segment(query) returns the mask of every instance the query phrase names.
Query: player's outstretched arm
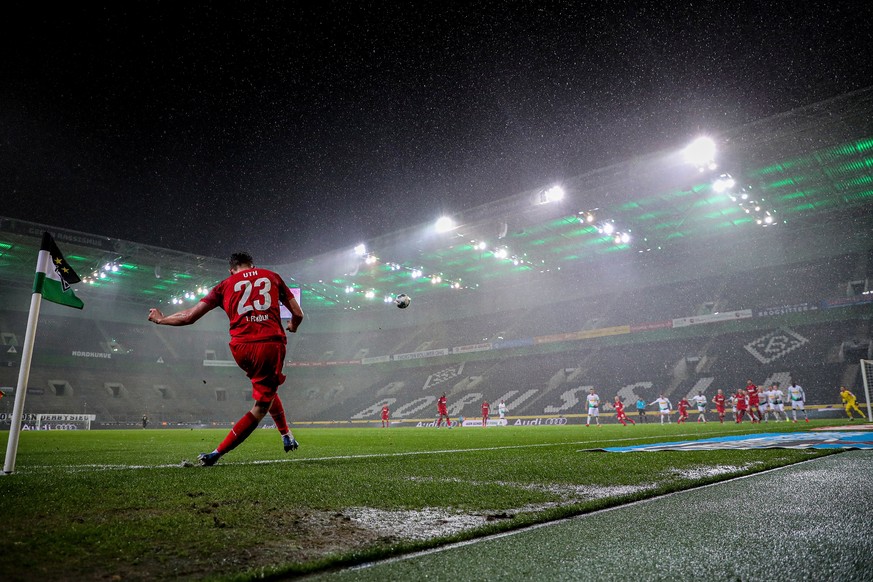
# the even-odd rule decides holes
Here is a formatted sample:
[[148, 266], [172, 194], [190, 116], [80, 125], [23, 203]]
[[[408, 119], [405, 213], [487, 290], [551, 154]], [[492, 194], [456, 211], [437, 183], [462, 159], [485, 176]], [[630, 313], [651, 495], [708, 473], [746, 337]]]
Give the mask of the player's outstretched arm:
[[202, 301], [192, 307], [178, 312], [166, 317], [159, 309], [154, 308], [150, 309], [148, 319], [153, 322], [159, 325], [184, 326], [193, 324], [213, 308]]
[[289, 294], [289, 297], [283, 303], [285, 306], [291, 312], [292, 316], [286, 327], [287, 331], [292, 333], [296, 333], [297, 329], [304, 318], [304, 314], [299, 304], [294, 296]]

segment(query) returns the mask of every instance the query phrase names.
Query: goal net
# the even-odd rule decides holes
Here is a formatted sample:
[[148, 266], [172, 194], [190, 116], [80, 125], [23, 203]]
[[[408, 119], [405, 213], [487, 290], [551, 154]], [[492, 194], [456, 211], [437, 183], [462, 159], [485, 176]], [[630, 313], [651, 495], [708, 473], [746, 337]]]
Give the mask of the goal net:
[[864, 359], [860, 360], [865, 397], [868, 421], [873, 422], [873, 403], [871, 403], [871, 383], [873, 383], [873, 360], [867, 360]]
[[35, 430], [90, 430], [92, 421], [96, 420], [96, 415], [92, 414], [36, 414]]

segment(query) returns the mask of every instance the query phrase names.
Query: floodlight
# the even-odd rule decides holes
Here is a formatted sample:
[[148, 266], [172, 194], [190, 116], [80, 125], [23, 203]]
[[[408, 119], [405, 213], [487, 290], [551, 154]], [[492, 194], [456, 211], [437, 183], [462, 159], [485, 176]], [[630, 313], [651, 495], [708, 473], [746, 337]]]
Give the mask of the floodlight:
[[736, 182], [735, 181], [730, 174], [721, 174], [713, 183], [713, 190], [718, 193], [721, 193], [731, 189], [735, 186]]
[[365, 293], [365, 297], [369, 299], [371, 299], [375, 297], [375, 291], [373, 290], [369, 290]]
[[607, 222], [603, 224], [602, 229], [605, 234], [610, 235], [614, 232], [614, 226], [611, 222]]
[[366, 253], [366, 248], [365, 244], [361, 243], [354, 247], [354, 251], [357, 256], [364, 256]]
[[548, 189], [543, 192], [543, 198], [545, 203], [558, 201], [564, 198], [565, 193], [562, 187], [558, 185], [555, 185]]
[[411, 273], [411, 278], [416, 279], [422, 276], [422, 271], [419, 269], [413, 269]]
[[484, 241], [480, 241], [476, 246], [477, 249], [480, 250], [485, 250], [487, 247], [487, 243]]
[[696, 167], [701, 168], [707, 167], [711, 169], [714, 167], [716, 148], [715, 142], [710, 138], [704, 136], [698, 138], [688, 145], [683, 152], [686, 161]]
[[367, 255], [365, 262], [367, 265], [371, 265], [377, 261], [376, 257], [372, 255]]
[[449, 217], [444, 216], [438, 219], [435, 224], [435, 228], [438, 233], [443, 233], [448, 231], [452, 229], [455, 225], [453, 220]]
[[622, 233], [621, 236], [621, 242], [625, 244], [629, 243], [631, 238], [629, 234], [627, 233]]
[[494, 252], [494, 256], [499, 259], [505, 259], [508, 255], [507, 250], [504, 248], [500, 248], [502, 249], [498, 249]]

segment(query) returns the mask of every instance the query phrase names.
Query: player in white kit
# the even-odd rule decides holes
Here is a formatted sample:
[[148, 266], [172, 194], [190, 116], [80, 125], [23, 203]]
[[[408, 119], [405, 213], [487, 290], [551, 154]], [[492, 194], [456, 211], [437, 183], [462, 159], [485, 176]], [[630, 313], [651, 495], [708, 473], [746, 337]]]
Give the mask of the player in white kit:
[[698, 411], [698, 415], [697, 422], [706, 422], [705, 412], [706, 412], [707, 399], [701, 390], [697, 395], [692, 398], [696, 406]]
[[797, 385], [796, 381], [792, 383], [787, 390], [789, 399], [791, 403], [793, 422], [797, 423], [797, 411], [799, 410], [803, 412], [806, 422], [809, 422], [808, 416], [805, 407], [805, 393], [801, 386]]
[[670, 416], [669, 416], [672, 411], [672, 405], [670, 401], [661, 393], [656, 400], [649, 404], [650, 406], [657, 404], [659, 408], [660, 416], [660, 421], [663, 425], [665, 417], [667, 419], [667, 423], [671, 423]]
[[593, 416], [598, 427], [600, 426], [599, 417], [599, 411], [600, 397], [595, 392], [594, 388], [590, 388], [587, 398], [587, 405], [588, 413], [586, 422], [586, 426], [590, 426], [590, 422]]

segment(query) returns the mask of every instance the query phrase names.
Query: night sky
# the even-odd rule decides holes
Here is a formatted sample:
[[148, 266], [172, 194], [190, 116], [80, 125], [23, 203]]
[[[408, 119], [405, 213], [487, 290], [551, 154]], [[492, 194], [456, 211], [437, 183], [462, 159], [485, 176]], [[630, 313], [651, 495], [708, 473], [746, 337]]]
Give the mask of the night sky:
[[580, 2], [472, 2], [443, 7], [440, 3], [320, 2], [302, 7], [293, 2], [155, 2], [63, 3], [58, 7], [23, 1], [5, 4], [0, 36], [0, 215], [215, 257], [245, 248], [266, 264], [297, 260], [509, 196], [644, 153], [681, 146], [700, 131], [726, 129], [873, 84], [873, 2], [615, 2], [593, 7]]

